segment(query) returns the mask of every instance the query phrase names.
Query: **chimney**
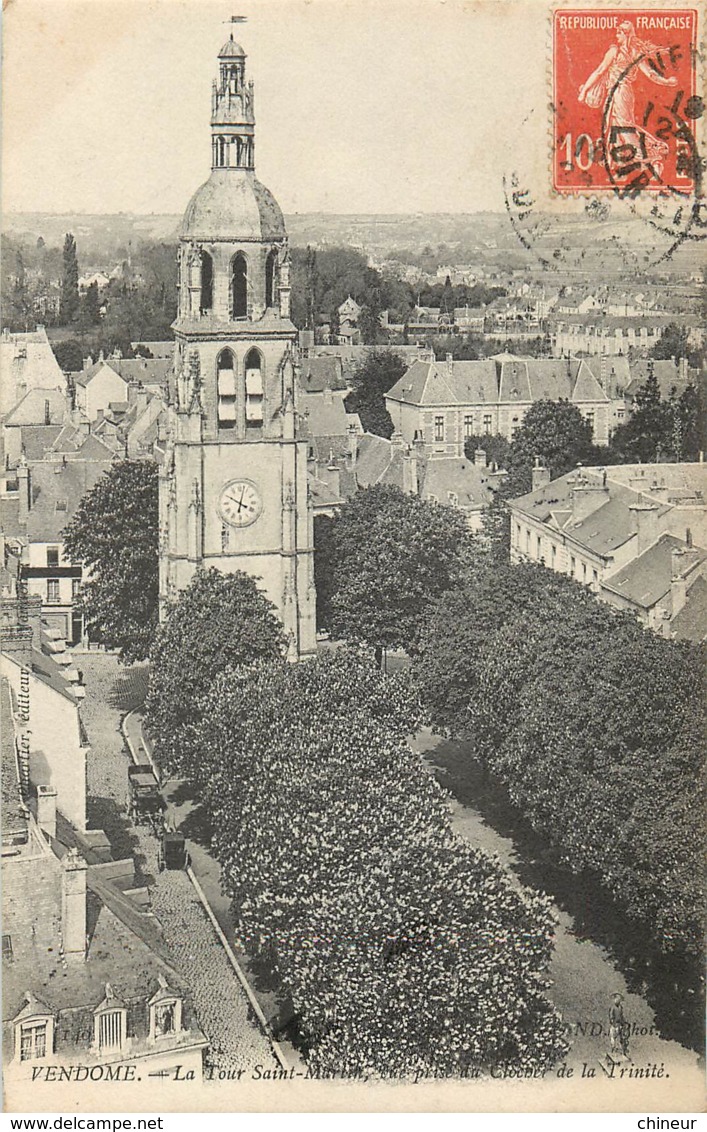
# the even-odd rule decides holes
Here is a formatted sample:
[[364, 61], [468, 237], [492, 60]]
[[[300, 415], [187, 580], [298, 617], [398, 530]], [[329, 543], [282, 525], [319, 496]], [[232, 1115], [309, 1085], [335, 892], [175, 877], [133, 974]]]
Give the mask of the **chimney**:
[[62, 936], [64, 957], [69, 961], [85, 960], [86, 951], [86, 909], [87, 887], [87, 864], [75, 848], [70, 848], [62, 860]]
[[642, 500], [629, 506], [632, 533], [636, 535], [637, 541], [637, 555], [642, 554], [656, 539], [658, 533], [657, 526], [657, 519], [658, 509], [657, 505]]
[[447, 373], [449, 377], [453, 377], [453, 369], [454, 361], [452, 353], [447, 353], [446, 355]]
[[531, 477], [532, 490], [534, 491], [543, 487], [551, 482], [551, 478], [549, 468], [542, 463], [541, 457], [536, 455], [534, 459], [534, 466], [532, 470]]
[[18, 464], [17, 471], [19, 490], [19, 520], [20, 524], [26, 524], [28, 514], [31, 509], [32, 502], [31, 495], [31, 473], [29, 468], [24, 460]]
[[671, 557], [671, 616], [675, 617], [682, 609], [686, 602], [688, 590], [687, 578], [691, 571], [701, 560], [701, 553], [693, 547], [691, 530], [688, 528], [686, 532], [686, 539], [685, 548], [679, 547], [672, 550]]
[[54, 787], [47, 785], [37, 785], [37, 823], [44, 832], [54, 840], [56, 837], [56, 806], [57, 792]]
[[572, 523], [581, 523], [590, 515], [609, 500], [609, 489], [606, 482], [606, 476], [602, 474], [601, 480], [590, 478], [579, 471], [576, 478], [576, 483], [571, 492], [572, 512]]
[[474, 456], [474, 465], [486, 468], [487, 465], [487, 452], [481, 447], [475, 449]]
[[412, 495], [419, 495], [419, 475], [418, 454], [417, 445], [407, 450], [403, 458], [403, 477], [402, 488], [405, 493]]
[[600, 357], [600, 375], [599, 379], [601, 387], [606, 393], [607, 390], [608, 362], [608, 357], [603, 353]]
[[358, 442], [358, 432], [355, 424], [350, 424], [347, 429], [348, 439], [348, 466], [351, 470], [355, 470], [357, 462]]
[[334, 458], [332, 449], [330, 449], [328, 462], [325, 474], [321, 476], [339, 499], [341, 497], [340, 488], [340, 469]]

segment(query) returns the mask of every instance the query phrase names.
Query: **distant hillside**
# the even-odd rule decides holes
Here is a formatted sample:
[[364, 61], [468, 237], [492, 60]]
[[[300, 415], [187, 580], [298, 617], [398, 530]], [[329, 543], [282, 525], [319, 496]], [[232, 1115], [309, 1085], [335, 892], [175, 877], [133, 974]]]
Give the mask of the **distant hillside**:
[[[538, 257], [522, 247], [505, 213], [340, 215], [321, 213], [298, 213], [285, 217], [292, 246], [349, 246], [380, 259], [424, 257], [426, 268], [463, 263], [485, 265], [490, 269], [538, 271]], [[593, 277], [604, 273], [635, 276], [649, 260], [654, 249], [655, 232], [641, 219], [610, 216], [600, 223], [583, 213], [563, 215], [537, 214], [534, 221], [537, 243], [533, 250], [551, 262], [555, 253], [554, 273], [561, 276], [565, 272]], [[145, 242], [176, 243], [182, 216], [171, 214], [132, 214], [100, 215], [23, 213], [5, 215], [4, 234], [33, 244], [41, 235], [48, 247], [61, 246], [66, 231], [75, 234], [82, 269], [103, 267], [124, 258]], [[692, 241], [685, 244], [658, 269], [664, 276], [685, 274], [699, 268], [701, 243]], [[562, 266], [555, 257], [559, 246], [564, 254]], [[619, 253], [619, 245], [628, 253], [628, 258]]]

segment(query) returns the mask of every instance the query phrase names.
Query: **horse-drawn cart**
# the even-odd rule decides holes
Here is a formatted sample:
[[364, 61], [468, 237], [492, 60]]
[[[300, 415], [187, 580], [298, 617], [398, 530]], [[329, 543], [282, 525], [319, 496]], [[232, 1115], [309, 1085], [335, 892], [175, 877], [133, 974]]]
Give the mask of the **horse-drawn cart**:
[[129, 803], [128, 810], [130, 818], [137, 824], [149, 824], [157, 837], [163, 832], [166, 804], [161, 794], [158, 780], [152, 766], [147, 763], [128, 766], [128, 795]]

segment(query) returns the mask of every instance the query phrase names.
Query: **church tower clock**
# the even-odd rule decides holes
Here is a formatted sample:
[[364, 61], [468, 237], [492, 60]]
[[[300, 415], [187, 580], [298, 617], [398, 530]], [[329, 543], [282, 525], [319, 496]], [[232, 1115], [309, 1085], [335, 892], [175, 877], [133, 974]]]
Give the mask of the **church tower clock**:
[[168, 440], [160, 476], [160, 592], [162, 608], [188, 584], [197, 568], [214, 566], [225, 573], [241, 570], [253, 575], [277, 609], [288, 636], [292, 658], [314, 653], [316, 647], [312, 520], [307, 487], [306, 442], [299, 436], [296, 406], [296, 331], [291, 321], [288, 243], [282, 213], [274, 197], [255, 177], [254, 85], [246, 79], [246, 55], [231, 36], [218, 55], [218, 77], [212, 89], [212, 172], [187, 206], [180, 234], [178, 258], [178, 314], [175, 324], [175, 361], [169, 389]]

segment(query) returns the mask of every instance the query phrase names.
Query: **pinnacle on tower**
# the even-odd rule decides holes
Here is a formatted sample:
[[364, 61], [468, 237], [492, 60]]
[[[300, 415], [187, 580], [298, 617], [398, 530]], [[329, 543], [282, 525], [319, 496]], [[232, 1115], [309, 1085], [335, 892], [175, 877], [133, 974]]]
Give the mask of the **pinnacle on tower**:
[[212, 134], [212, 168], [254, 169], [254, 95], [252, 82], [246, 82], [246, 53], [231, 35], [218, 54], [219, 74], [213, 85], [211, 126]]

